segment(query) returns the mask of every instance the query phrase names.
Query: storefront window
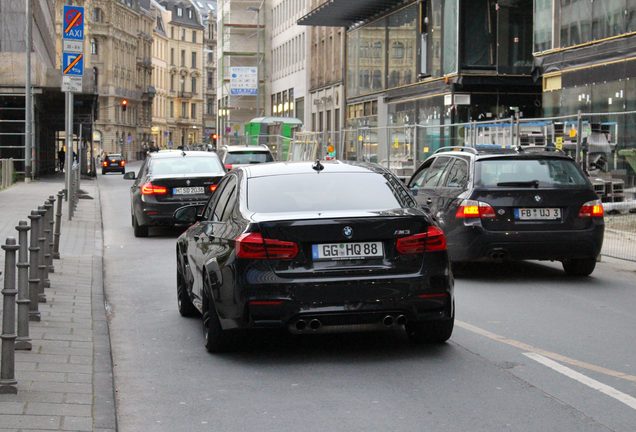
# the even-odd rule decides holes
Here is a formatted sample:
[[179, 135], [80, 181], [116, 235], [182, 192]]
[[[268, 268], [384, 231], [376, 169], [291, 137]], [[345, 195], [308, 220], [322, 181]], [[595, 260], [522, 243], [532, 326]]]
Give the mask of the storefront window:
[[461, 45], [462, 51], [461, 56], [462, 66], [468, 68], [493, 69], [495, 65], [496, 55], [496, 37], [497, 33], [496, 4], [495, 0], [474, 0], [469, 2], [465, 1], [462, 2], [461, 25], [462, 44]]
[[539, 52], [551, 49], [552, 47], [552, 33], [553, 19], [552, 0], [534, 0], [534, 52]]
[[588, 0], [561, 0], [561, 46], [566, 47], [587, 42], [592, 39], [592, 27], [591, 23], [592, 15], [592, 3]]
[[499, 8], [497, 15], [497, 68], [499, 73], [529, 73], [533, 64], [532, 47], [533, 22], [532, 17], [532, 2], [510, 2], [508, 3], [498, 2]]
[[414, 4], [399, 11], [389, 16], [387, 21], [388, 29], [388, 46], [390, 50], [388, 60], [388, 70], [389, 78], [388, 87], [395, 87], [412, 83], [416, 73], [417, 57], [417, 27], [416, 25], [418, 13], [417, 5]]
[[617, 35], [624, 33], [625, 27], [624, 11], [626, 5], [625, 0], [605, 0], [593, 2], [593, 12], [592, 31], [593, 39], [601, 39]]
[[458, 0], [452, 0], [444, 2], [443, 13], [443, 74], [449, 74], [457, 71], [457, 53], [458, 37], [457, 33], [458, 21]]
[[441, 130], [439, 126], [441, 122], [441, 108], [443, 105], [443, 97], [435, 97], [418, 101], [417, 138], [416, 161], [421, 162], [441, 147]]

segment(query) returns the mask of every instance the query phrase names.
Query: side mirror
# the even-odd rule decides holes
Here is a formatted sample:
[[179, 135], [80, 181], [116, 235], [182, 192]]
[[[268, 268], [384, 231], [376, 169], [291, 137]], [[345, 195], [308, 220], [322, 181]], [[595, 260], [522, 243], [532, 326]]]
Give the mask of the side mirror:
[[186, 224], [190, 225], [196, 222], [201, 220], [202, 216], [200, 213], [201, 205], [187, 205], [179, 208], [175, 211], [173, 216], [174, 220], [177, 224]]
[[135, 172], [133, 171], [129, 171], [124, 174], [123, 179], [128, 180], [135, 180], [136, 178]]

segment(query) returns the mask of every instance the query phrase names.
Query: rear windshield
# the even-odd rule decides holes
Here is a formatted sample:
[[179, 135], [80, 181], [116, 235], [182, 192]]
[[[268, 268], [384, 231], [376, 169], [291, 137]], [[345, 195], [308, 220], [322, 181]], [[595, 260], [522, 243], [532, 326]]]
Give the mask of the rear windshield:
[[180, 157], [163, 158], [159, 158], [151, 160], [150, 171], [153, 175], [166, 175], [189, 174], [214, 175], [224, 175], [224, 170], [217, 156], [203, 157], [196, 157], [178, 156]]
[[309, 174], [271, 176], [248, 179], [248, 194], [247, 205], [250, 210], [259, 213], [300, 212], [313, 212], [343, 210], [386, 210], [407, 207], [413, 207], [415, 204], [408, 192], [398, 179], [374, 173], [324, 173], [318, 174]]
[[113, 154], [109, 155], [105, 158], [108, 159], [121, 160], [122, 158], [123, 157], [119, 154]]
[[483, 187], [562, 187], [564, 188], [585, 186], [588, 184], [586, 178], [573, 161], [565, 159], [536, 159], [503, 158], [495, 159], [477, 160], [476, 165], [476, 172], [475, 185]]
[[270, 153], [266, 151], [261, 151], [248, 150], [244, 151], [233, 151], [230, 153], [228, 153], [225, 162], [227, 164], [241, 164], [260, 163], [269, 162], [273, 161], [273, 157]]

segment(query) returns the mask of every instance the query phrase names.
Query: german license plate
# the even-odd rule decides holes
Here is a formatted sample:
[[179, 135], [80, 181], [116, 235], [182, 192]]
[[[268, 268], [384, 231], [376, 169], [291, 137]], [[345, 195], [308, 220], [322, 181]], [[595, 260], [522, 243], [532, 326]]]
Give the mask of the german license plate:
[[384, 256], [382, 242], [353, 242], [351, 243], [317, 244], [312, 245], [312, 258], [315, 260], [339, 260], [366, 259]]
[[173, 188], [173, 195], [185, 195], [200, 194], [204, 194], [204, 187], [179, 187], [177, 188]]
[[516, 208], [514, 211], [515, 215], [515, 219], [520, 220], [556, 220], [561, 219], [561, 208]]

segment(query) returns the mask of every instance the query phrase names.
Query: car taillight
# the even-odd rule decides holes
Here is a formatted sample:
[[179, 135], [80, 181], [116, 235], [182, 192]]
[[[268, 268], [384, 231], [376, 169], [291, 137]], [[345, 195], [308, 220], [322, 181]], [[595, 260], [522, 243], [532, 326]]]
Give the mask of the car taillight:
[[125, 161], [121, 160], [123, 161], [120, 161], [120, 166], [123, 166], [121, 167], [125, 166]]
[[580, 209], [578, 217], [583, 218], [589, 218], [591, 217], [600, 218], [604, 217], [604, 211], [601, 200], [592, 200], [594, 201], [589, 201], [583, 204]]
[[227, 171], [228, 169], [228, 171], [232, 169], [232, 164], [226, 164], [224, 165], [226, 169]]
[[236, 240], [236, 254], [237, 258], [252, 259], [292, 259], [297, 256], [299, 249], [297, 244], [292, 242], [263, 238], [260, 233], [246, 233], [239, 236]]
[[160, 186], [154, 185], [150, 182], [146, 182], [141, 188], [141, 191], [142, 195], [163, 195], [167, 194], [167, 188], [163, 186]]
[[108, 166], [108, 162], [106, 161], [105, 160], [102, 164], [103, 167], [107, 167]]
[[475, 218], [495, 218], [495, 212], [492, 206], [486, 203], [474, 200], [463, 200], [456, 212], [456, 218], [460, 219]]
[[429, 226], [426, 233], [420, 233], [406, 237], [398, 238], [396, 241], [396, 249], [399, 254], [418, 254], [426, 252], [442, 251], [447, 249], [446, 237], [441, 229], [435, 226]]
[[216, 188], [217, 190], [217, 185], [215, 184], [211, 185], [209, 187], [210, 192], [215, 192]]

